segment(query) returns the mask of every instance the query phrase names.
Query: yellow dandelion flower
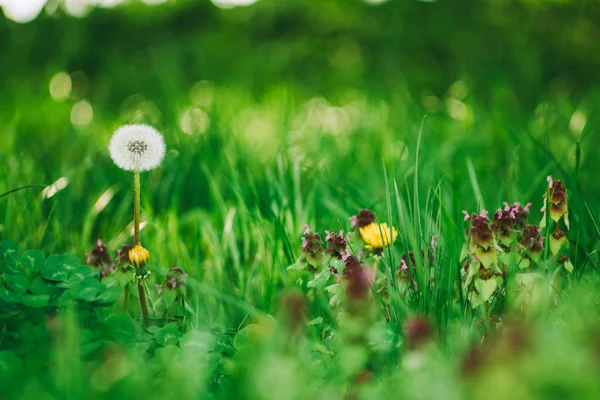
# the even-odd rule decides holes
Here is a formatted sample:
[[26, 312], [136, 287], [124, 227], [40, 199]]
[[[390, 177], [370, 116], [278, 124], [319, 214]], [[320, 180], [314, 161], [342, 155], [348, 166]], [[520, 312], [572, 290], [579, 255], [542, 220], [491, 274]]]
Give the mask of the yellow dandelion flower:
[[129, 251], [129, 259], [132, 264], [138, 268], [143, 267], [148, 261], [150, 257], [149, 251], [140, 245], [136, 245], [131, 249]]
[[359, 228], [360, 235], [366, 244], [366, 248], [379, 249], [387, 246], [392, 243], [397, 239], [398, 233], [394, 227], [390, 228], [387, 223], [383, 223], [379, 224], [374, 222], [366, 226]]

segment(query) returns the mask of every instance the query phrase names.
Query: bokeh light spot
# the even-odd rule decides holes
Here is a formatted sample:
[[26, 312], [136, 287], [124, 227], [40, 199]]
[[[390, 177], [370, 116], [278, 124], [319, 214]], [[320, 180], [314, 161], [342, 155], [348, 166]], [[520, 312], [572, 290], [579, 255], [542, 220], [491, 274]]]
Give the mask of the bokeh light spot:
[[190, 93], [190, 99], [193, 104], [197, 106], [203, 107], [207, 107], [212, 105], [214, 97], [214, 84], [209, 81], [199, 81], [191, 88]]
[[205, 112], [198, 108], [189, 108], [182, 113], [179, 120], [179, 126], [181, 130], [185, 133], [189, 135], [198, 134], [205, 134], [209, 126], [209, 117]]
[[85, 100], [81, 100], [74, 104], [71, 111], [70, 118], [73, 125], [83, 126], [88, 124], [92, 121], [93, 117], [93, 109], [90, 103]]
[[210, 0], [217, 6], [223, 8], [231, 8], [239, 6], [249, 6], [255, 3], [258, 0]]
[[49, 90], [51, 95], [54, 100], [59, 101], [63, 100], [68, 99], [71, 94], [72, 88], [72, 82], [70, 76], [65, 72], [57, 72], [51, 79], [49, 85]]
[[26, 23], [31, 21], [37, 17], [41, 12], [47, 0], [1, 0], [0, 5], [3, 10], [4, 14], [7, 18], [19, 23]]
[[569, 123], [569, 128], [572, 133], [578, 136], [582, 133], [587, 123], [587, 117], [583, 111], [578, 110], [573, 113]]

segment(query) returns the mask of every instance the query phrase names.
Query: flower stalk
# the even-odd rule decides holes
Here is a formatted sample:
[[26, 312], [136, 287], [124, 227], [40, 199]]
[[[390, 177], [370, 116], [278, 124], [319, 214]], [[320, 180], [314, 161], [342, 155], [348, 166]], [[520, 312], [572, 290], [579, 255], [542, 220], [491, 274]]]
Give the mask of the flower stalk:
[[141, 203], [140, 172], [151, 170], [159, 166], [164, 157], [166, 149], [162, 136], [156, 129], [147, 125], [126, 125], [121, 127], [114, 133], [109, 146], [109, 150], [111, 157], [117, 166], [123, 169], [134, 173], [134, 246], [124, 246], [121, 256], [127, 256], [125, 261], [134, 266], [134, 282], [137, 283], [141, 310], [145, 324], [148, 317], [148, 308], [144, 281], [151, 274], [146, 265], [151, 255], [141, 244], [140, 235]]
[[140, 245], [140, 224], [141, 204], [140, 185], [141, 187], [140, 180], [140, 172], [135, 170], [134, 175], [134, 246]]

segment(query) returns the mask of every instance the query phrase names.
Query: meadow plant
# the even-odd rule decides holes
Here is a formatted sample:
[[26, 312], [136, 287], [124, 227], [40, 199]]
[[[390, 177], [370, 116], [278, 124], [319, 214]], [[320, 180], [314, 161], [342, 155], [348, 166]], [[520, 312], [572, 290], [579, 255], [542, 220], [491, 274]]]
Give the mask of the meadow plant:
[[134, 268], [134, 280], [137, 284], [143, 318], [148, 319], [146, 292], [144, 281], [149, 277], [150, 273], [146, 266], [150, 257], [150, 252], [141, 245], [140, 236], [140, 219], [141, 211], [140, 176], [141, 172], [152, 170], [161, 164], [166, 150], [162, 136], [156, 129], [147, 125], [124, 125], [115, 131], [111, 139], [109, 147], [110, 155], [116, 165], [124, 170], [133, 172], [134, 176], [134, 244], [126, 251], [130, 263]]

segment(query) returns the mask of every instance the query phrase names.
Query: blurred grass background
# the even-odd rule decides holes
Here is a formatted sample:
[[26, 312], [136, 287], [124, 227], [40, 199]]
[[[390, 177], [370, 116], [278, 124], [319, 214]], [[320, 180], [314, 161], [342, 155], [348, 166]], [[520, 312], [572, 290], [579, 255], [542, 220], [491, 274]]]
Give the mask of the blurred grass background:
[[[296, 259], [305, 222], [318, 231], [348, 228], [348, 217], [361, 208], [373, 208], [383, 221], [387, 216], [385, 173], [397, 181], [403, 201], [412, 202], [419, 126], [424, 123], [419, 160], [419, 201], [412, 205], [431, 210], [433, 188], [439, 184], [443, 214], [439, 240], [445, 256], [439, 263], [455, 269], [462, 242], [461, 210], [496, 209], [504, 201], [533, 202], [531, 221], [538, 222], [547, 175], [564, 180], [569, 194], [573, 259], [578, 271], [598, 265], [600, 165], [597, 160], [600, 93], [600, 4], [596, 1], [385, 1], [375, 4], [357, 0], [260, 0], [246, 7], [222, 8], [208, 1], [172, 0], [154, 6], [131, 0], [110, 8], [92, 7], [78, 11], [76, 0], [48, 2], [39, 16], [26, 24], [0, 17], [0, 194], [32, 184], [0, 198], [0, 238], [18, 242], [21, 249], [39, 248], [48, 254], [70, 252], [82, 257], [102, 237], [112, 252], [131, 240], [132, 177], [112, 164], [107, 148], [111, 134], [123, 123], [149, 123], [165, 135], [168, 152], [162, 167], [142, 176], [143, 242], [152, 254], [152, 268], [158, 276], [178, 265], [195, 277], [192, 328], [216, 325], [235, 333], [253, 313], [274, 311], [280, 290], [296, 285], [286, 269]], [[320, 348], [319, 336], [313, 332], [313, 341], [288, 354], [272, 342], [239, 355], [238, 366], [259, 365], [232, 372], [223, 390], [232, 396], [252, 387], [268, 398], [304, 388], [306, 397], [317, 393], [314, 385], [328, 383], [323, 399], [335, 391], [335, 376], [345, 365]], [[536, 332], [535, 365], [560, 365], [574, 378], [583, 367], [589, 374], [569, 383], [575, 399], [598, 391], [590, 372], [594, 362], [564, 323], [557, 331], [555, 316], [577, 331], [576, 321], [593, 318], [585, 310], [597, 310], [597, 298], [584, 289], [560, 309], [541, 315], [540, 332]], [[195, 391], [209, 372], [182, 368], [173, 349], [165, 349], [155, 360], [177, 384], [169, 385], [168, 379], [143, 386], [157, 371], [134, 355], [113, 350], [102, 365], [107, 370], [127, 359], [127, 380], [120, 386], [92, 381], [90, 389], [124, 394], [185, 396]], [[366, 395], [384, 397], [391, 390], [432, 399], [452, 393], [454, 365], [433, 361], [431, 373], [402, 369], [386, 371], [387, 380]], [[537, 373], [526, 364], [518, 374], [490, 375], [490, 383], [475, 385], [472, 395], [507, 382], [524, 396], [541, 393], [562, 397], [554, 374]], [[432, 359], [453, 357], [480, 333], [481, 326], [462, 327], [460, 310], [445, 310], [450, 347]], [[77, 346], [67, 340], [52, 349], [59, 365], [77, 361]], [[56, 372], [57, 387], [78, 389], [84, 374], [76, 368], [66, 378]], [[331, 314], [325, 298], [311, 299], [310, 318]], [[42, 377], [25, 387], [31, 393], [44, 393]], [[434, 234], [432, 217], [424, 214], [422, 223]], [[273, 389], [263, 382], [282, 382], [292, 386]], [[6, 13], [11, 0], [0, 0]], [[429, 387], [433, 375], [441, 383]]]
[[[374, 208], [383, 217], [386, 212], [383, 168], [403, 186], [414, 178], [418, 126], [426, 114], [420, 158], [420, 198], [424, 201], [431, 186], [442, 183], [444, 208], [458, 221], [461, 210], [500, 206], [501, 201], [532, 201], [538, 210], [548, 173], [567, 182], [578, 241], [590, 253], [599, 239], [584, 200], [598, 221], [599, 165], [595, 159], [599, 97], [598, 3], [586, 1], [441, 2], [389, 1], [374, 5], [361, 1], [259, 1], [247, 7], [220, 8], [207, 1], [170, 1], [153, 6], [131, 1], [112, 8], [88, 8], [85, 17], [69, 16], [75, 2], [49, 2], [38, 18], [26, 24], [0, 19], [2, 101], [0, 148], [2, 154], [0, 194], [25, 185], [37, 185], [0, 198], [0, 236], [18, 241], [23, 247], [82, 254], [100, 237], [114, 250], [130, 239], [131, 177], [111, 164], [106, 147], [113, 130], [123, 123], [148, 122], [164, 133], [169, 151], [163, 167], [143, 177], [143, 208], [149, 223], [142, 234], [162, 268], [181, 265], [203, 278], [229, 285], [230, 278], [244, 294], [253, 271], [261, 269], [274, 285], [259, 280], [255, 288], [267, 305], [297, 254], [298, 238], [306, 222], [322, 228], [347, 227], [347, 218], [361, 207]], [[461, 244], [460, 230], [446, 240], [456, 251]]]

